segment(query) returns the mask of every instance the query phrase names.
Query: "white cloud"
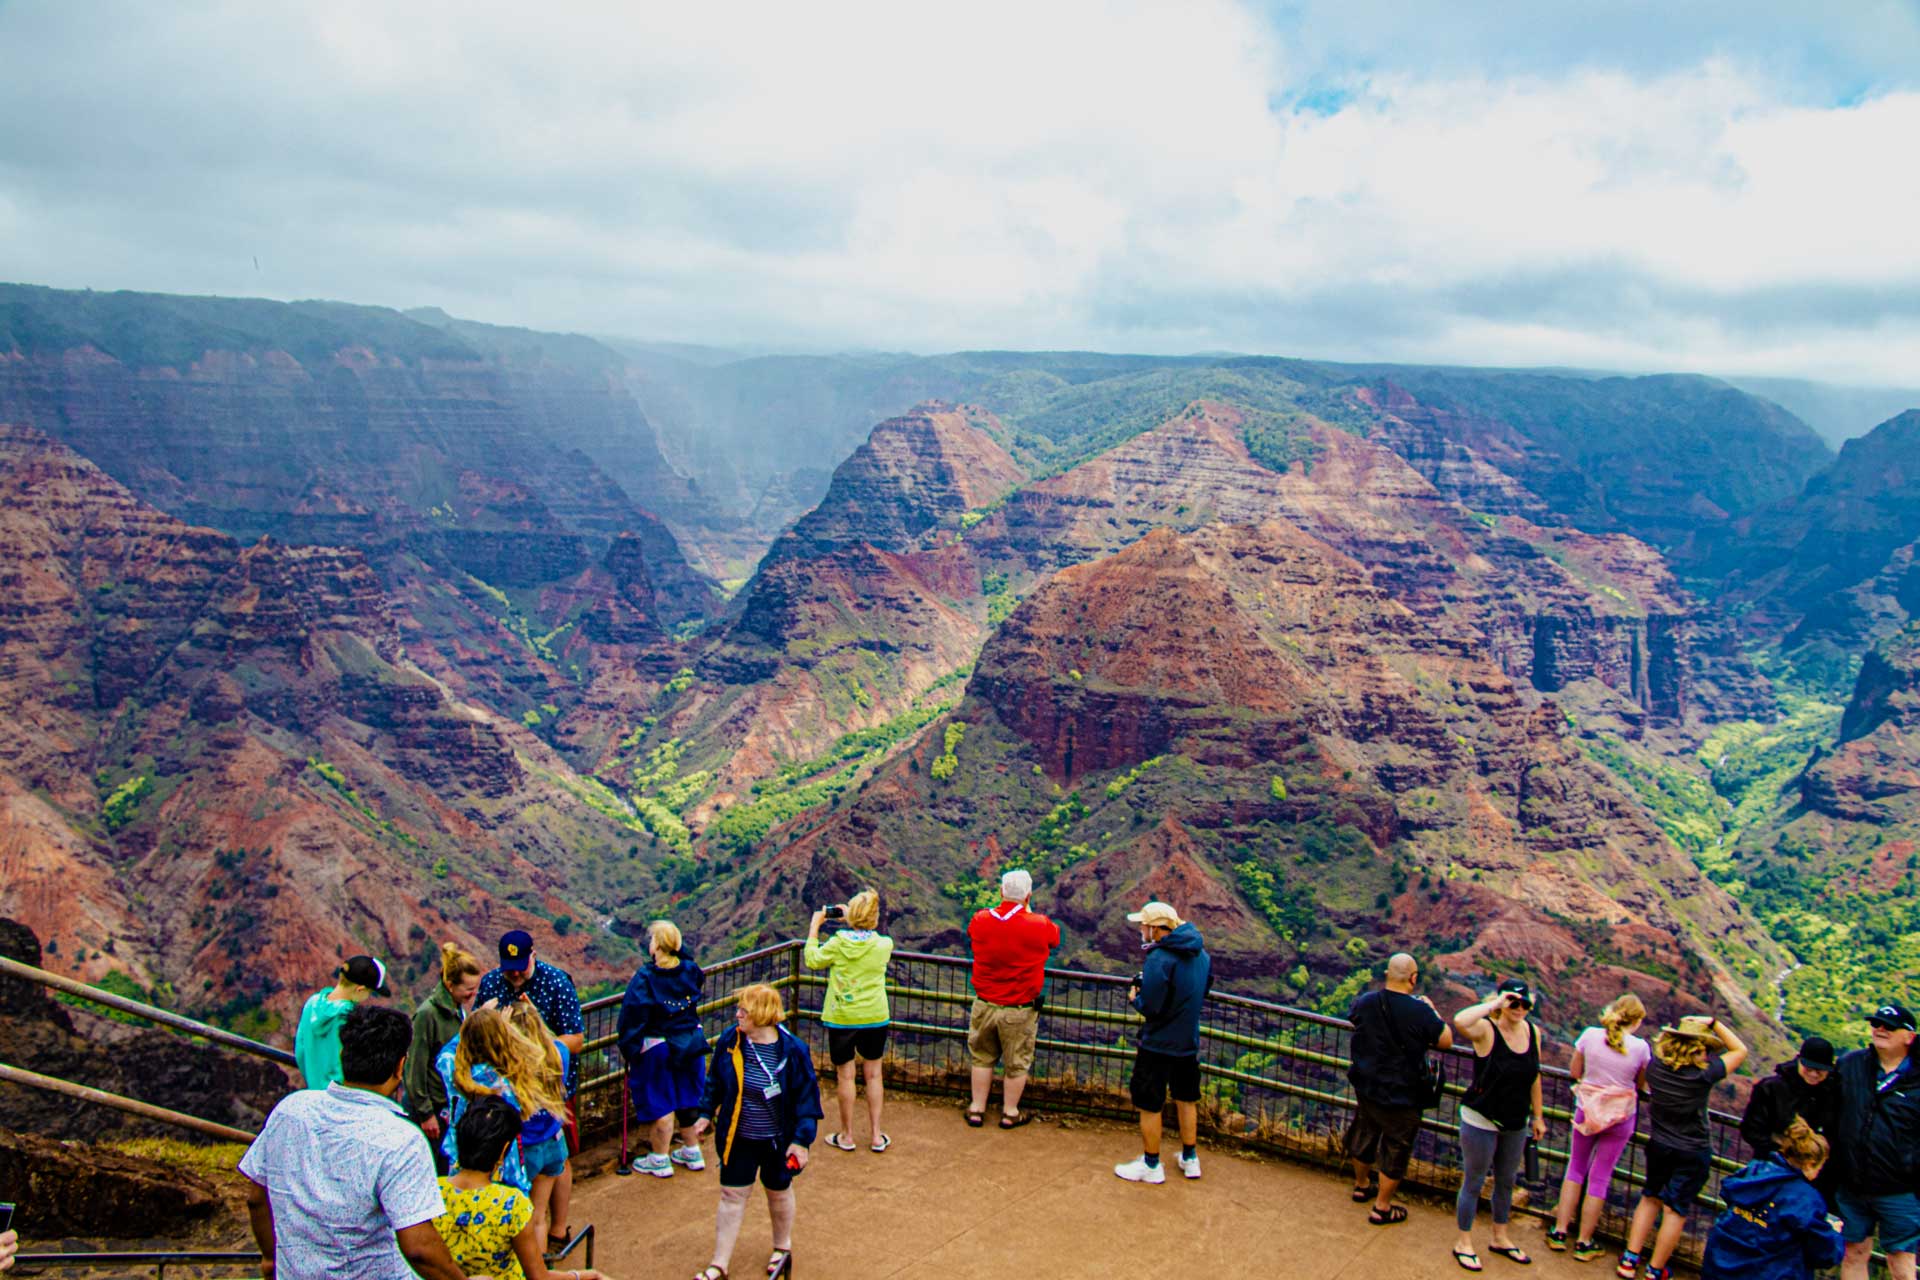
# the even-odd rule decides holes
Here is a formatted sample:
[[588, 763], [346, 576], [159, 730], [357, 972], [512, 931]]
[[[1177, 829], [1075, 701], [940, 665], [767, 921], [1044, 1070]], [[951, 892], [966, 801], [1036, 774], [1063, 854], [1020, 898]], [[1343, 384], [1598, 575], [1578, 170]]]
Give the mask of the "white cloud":
[[[1442, 40], [1429, 66], [1345, 57], [1360, 32], [1311, 7], [1277, 18], [1219, 0], [1125, 6], [1059, 0], [1046, 5], [566, 6], [547, 14], [505, 4], [127, 6], [118, 10], [0, 7], [0, 119], [37, 122], [0, 135], [0, 206], [11, 218], [0, 274], [44, 283], [437, 304], [483, 319], [680, 339], [917, 347], [1066, 345], [1159, 350], [1227, 348], [1350, 357], [1677, 367], [1906, 380], [1920, 363], [1920, 171], [1910, 161], [1920, 94], [1890, 83], [1874, 42], [1843, 30], [1825, 41], [1829, 71], [1853, 58], [1878, 88], [1853, 105], [1823, 105], [1754, 48], [1705, 44], [1647, 59], [1471, 60]], [[1332, 113], [1274, 106], [1332, 82], [1346, 97]], [[1875, 33], [1915, 30], [1896, 4], [1874, 8]]]

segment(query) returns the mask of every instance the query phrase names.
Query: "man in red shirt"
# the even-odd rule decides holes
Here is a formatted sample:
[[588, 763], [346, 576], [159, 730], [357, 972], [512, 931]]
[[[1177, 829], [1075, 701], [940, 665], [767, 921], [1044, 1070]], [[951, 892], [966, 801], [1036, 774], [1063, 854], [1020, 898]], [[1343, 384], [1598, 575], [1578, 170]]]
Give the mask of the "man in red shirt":
[[970, 1127], [982, 1126], [996, 1061], [1005, 1061], [1001, 1128], [1010, 1129], [1026, 1123], [1031, 1116], [1018, 1106], [1034, 1056], [1045, 965], [1062, 938], [1057, 924], [1027, 908], [1033, 883], [1027, 870], [1011, 870], [1001, 877], [1002, 901], [997, 907], [976, 912], [967, 929], [973, 952], [972, 980], [975, 996], [971, 1009], [968, 1042], [971, 1055], [971, 1102], [966, 1119]]

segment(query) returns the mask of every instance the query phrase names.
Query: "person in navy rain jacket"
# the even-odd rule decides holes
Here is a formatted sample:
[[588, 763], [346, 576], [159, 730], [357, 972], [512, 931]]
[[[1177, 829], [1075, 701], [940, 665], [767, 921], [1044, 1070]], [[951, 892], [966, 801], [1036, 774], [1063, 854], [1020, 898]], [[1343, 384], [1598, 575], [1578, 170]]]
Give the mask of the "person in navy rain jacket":
[[1754, 1161], [1723, 1181], [1721, 1190], [1728, 1207], [1708, 1234], [1702, 1268], [1702, 1280], [1810, 1280], [1814, 1273], [1838, 1265], [1846, 1249], [1840, 1233], [1829, 1220], [1825, 1200], [1813, 1184], [1829, 1156], [1829, 1142], [1796, 1115], [1784, 1132], [1774, 1137], [1777, 1150]]

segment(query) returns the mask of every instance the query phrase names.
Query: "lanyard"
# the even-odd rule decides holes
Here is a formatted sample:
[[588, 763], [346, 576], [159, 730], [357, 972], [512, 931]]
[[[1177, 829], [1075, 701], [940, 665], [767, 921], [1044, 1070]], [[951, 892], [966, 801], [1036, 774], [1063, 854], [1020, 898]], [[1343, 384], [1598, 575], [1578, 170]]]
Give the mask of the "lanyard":
[[786, 1057], [782, 1056], [770, 1071], [758, 1046], [754, 1041], [742, 1039], [754, 1063], [766, 1077], [769, 1084], [776, 1084], [784, 1070]]
[[1897, 1081], [1908, 1068], [1909, 1062], [1904, 1060], [1889, 1072], [1888, 1072], [1876, 1082], [1876, 1094], [1883, 1093]]

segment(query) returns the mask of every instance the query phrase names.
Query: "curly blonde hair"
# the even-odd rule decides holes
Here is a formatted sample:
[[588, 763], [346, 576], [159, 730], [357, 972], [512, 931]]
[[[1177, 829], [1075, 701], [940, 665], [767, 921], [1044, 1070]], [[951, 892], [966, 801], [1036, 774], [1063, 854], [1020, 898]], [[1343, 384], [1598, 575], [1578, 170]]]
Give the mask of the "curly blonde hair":
[[551, 1088], [548, 1079], [548, 1053], [515, 1028], [507, 1014], [490, 1006], [475, 1010], [462, 1025], [454, 1066], [454, 1084], [470, 1099], [486, 1096], [504, 1096], [504, 1090], [480, 1084], [473, 1076], [474, 1064], [488, 1064], [506, 1080], [517, 1097], [523, 1117], [529, 1118], [542, 1111], [563, 1119], [565, 1115], [564, 1089]]
[[1680, 1035], [1663, 1030], [1656, 1039], [1653, 1046], [1653, 1056], [1669, 1069], [1676, 1071], [1705, 1066], [1710, 1056], [1709, 1049], [1705, 1042], [1696, 1037]]

